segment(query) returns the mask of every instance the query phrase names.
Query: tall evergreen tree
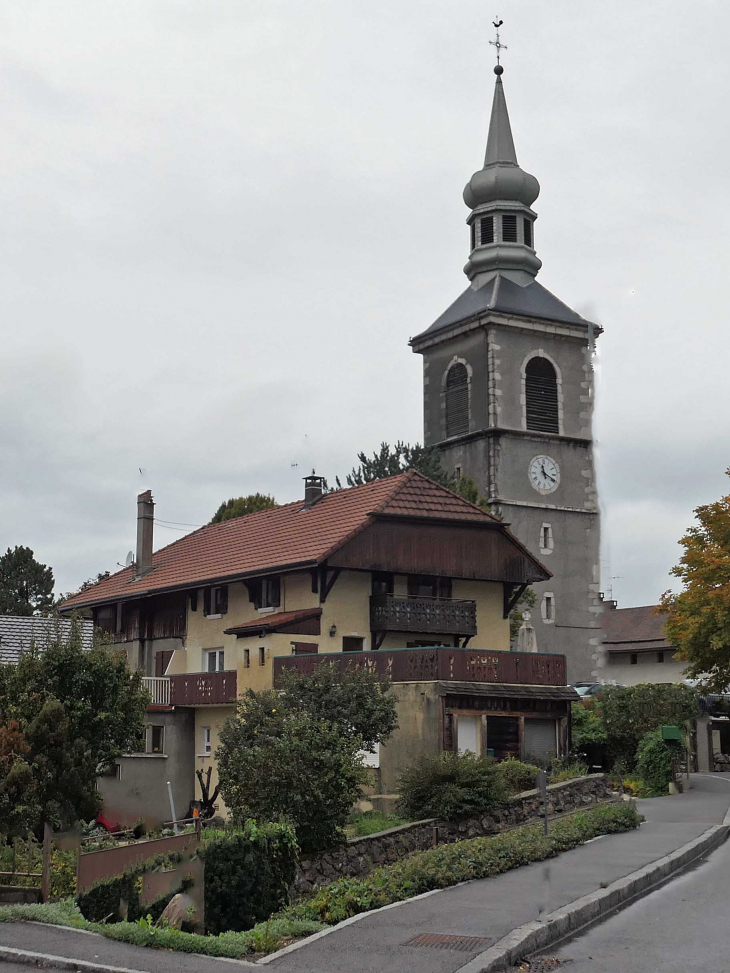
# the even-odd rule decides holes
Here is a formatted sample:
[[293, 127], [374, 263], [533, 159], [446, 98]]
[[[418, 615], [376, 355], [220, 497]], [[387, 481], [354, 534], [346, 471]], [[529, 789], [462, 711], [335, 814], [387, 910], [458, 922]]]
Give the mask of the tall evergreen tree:
[[53, 596], [54, 580], [51, 568], [35, 560], [33, 550], [28, 547], [17, 546], [13, 549], [8, 548], [6, 552], [0, 559], [0, 614], [27, 616], [48, 613], [54, 605]]

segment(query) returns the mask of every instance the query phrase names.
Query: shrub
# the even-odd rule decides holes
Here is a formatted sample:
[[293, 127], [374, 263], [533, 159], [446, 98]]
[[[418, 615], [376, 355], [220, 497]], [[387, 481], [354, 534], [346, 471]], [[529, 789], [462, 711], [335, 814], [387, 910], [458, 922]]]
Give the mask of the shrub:
[[362, 742], [358, 736], [343, 734], [337, 725], [317, 718], [309, 713], [288, 708], [285, 700], [274, 691], [254, 692], [249, 690], [239, 699], [236, 716], [227, 720], [221, 731], [221, 745], [216, 752], [222, 793], [235, 821], [242, 822], [249, 818], [264, 821], [287, 819], [294, 825], [298, 843], [304, 853], [316, 852], [344, 841], [343, 827], [367, 777], [359, 753]]
[[573, 848], [599, 835], [626, 831], [638, 827], [642, 819], [632, 802], [598, 806], [553, 823], [545, 837], [542, 824], [523, 827], [491, 837], [484, 837], [460, 841], [414, 854], [394, 864], [380, 867], [363, 879], [342, 879], [317, 891], [308, 899], [285, 910], [283, 915], [291, 918], [317, 920], [332, 925], [352, 916], [435, 889], [450, 887], [460, 882], [498, 875], [512, 868], [551, 857], [559, 852]]
[[646, 733], [656, 730], [663, 725], [682, 725], [698, 714], [697, 695], [695, 691], [681, 684], [640, 684], [632, 687], [622, 688], [607, 686], [604, 692], [602, 702], [602, 716], [607, 732], [610, 752], [614, 758], [620, 759], [630, 772], [635, 768], [637, 748]]
[[294, 879], [297, 848], [294, 830], [285, 824], [267, 824], [259, 826], [253, 821], [248, 821], [243, 831], [206, 842], [201, 851], [205, 864], [205, 921], [207, 931], [215, 935], [223, 932], [248, 930], [281, 908], [287, 900], [288, 890]]
[[73, 896], [76, 891], [76, 870], [77, 864], [75, 851], [54, 849], [51, 858], [50, 895], [52, 900], [62, 900]]
[[524, 763], [511, 758], [501, 762], [496, 765], [497, 772], [509, 795], [536, 788], [536, 778], [540, 768], [533, 764]]
[[348, 837], [362, 837], [378, 833], [382, 831], [404, 825], [408, 823], [404, 818], [378, 811], [371, 811], [352, 815], [345, 828]]
[[672, 767], [672, 760], [682, 755], [682, 744], [678, 741], [663, 740], [659, 731], [654, 731], [646, 734], [642, 739], [637, 749], [636, 756], [637, 773], [651, 792], [652, 796], [667, 795], [669, 783], [673, 780]]
[[647, 786], [643, 780], [637, 777], [625, 777], [622, 781], [625, 792], [636, 798], [647, 798], [653, 796], [651, 789]]
[[461, 756], [452, 752], [445, 752], [438, 755], [423, 757], [407, 769], [399, 778], [400, 800], [398, 806], [402, 813], [413, 820], [431, 817], [437, 817], [447, 820], [488, 812], [505, 801], [506, 790], [493, 759], [467, 753]]
[[558, 783], [586, 776], [588, 772], [588, 766], [585, 762], [575, 759], [556, 759], [551, 763], [550, 774], [550, 783]]

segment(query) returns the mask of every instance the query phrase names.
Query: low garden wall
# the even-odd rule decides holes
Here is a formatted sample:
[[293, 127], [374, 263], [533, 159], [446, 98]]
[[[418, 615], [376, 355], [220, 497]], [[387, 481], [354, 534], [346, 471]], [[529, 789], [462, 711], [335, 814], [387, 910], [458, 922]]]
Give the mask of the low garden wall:
[[[412, 852], [461, 839], [487, 835], [537, 819], [542, 816], [542, 802], [538, 790], [530, 790], [514, 796], [504, 806], [484, 815], [455, 822], [427, 819], [364, 837], [349, 839], [346, 845], [313, 858], [298, 863], [293, 889], [296, 894], [302, 894], [340, 878], [366, 875], [379, 865], [397, 860]], [[610, 799], [614, 793], [606, 777], [600, 773], [548, 786], [548, 814], [570, 811], [600, 801]]]

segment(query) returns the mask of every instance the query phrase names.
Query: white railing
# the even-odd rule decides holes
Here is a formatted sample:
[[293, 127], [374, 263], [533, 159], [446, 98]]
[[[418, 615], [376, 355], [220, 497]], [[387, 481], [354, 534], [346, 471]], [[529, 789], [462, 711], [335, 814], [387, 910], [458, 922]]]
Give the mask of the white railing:
[[142, 682], [151, 695], [151, 705], [162, 706], [170, 706], [170, 677], [143, 677]]

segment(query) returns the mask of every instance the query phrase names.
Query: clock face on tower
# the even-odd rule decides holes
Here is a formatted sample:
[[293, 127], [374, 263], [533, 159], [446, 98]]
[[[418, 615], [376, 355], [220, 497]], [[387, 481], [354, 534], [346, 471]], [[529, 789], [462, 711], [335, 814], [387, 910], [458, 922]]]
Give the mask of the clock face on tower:
[[528, 472], [529, 479], [532, 486], [535, 490], [541, 494], [548, 494], [556, 490], [560, 482], [560, 471], [557, 462], [550, 457], [545, 455], [538, 455], [532, 459], [529, 465]]

